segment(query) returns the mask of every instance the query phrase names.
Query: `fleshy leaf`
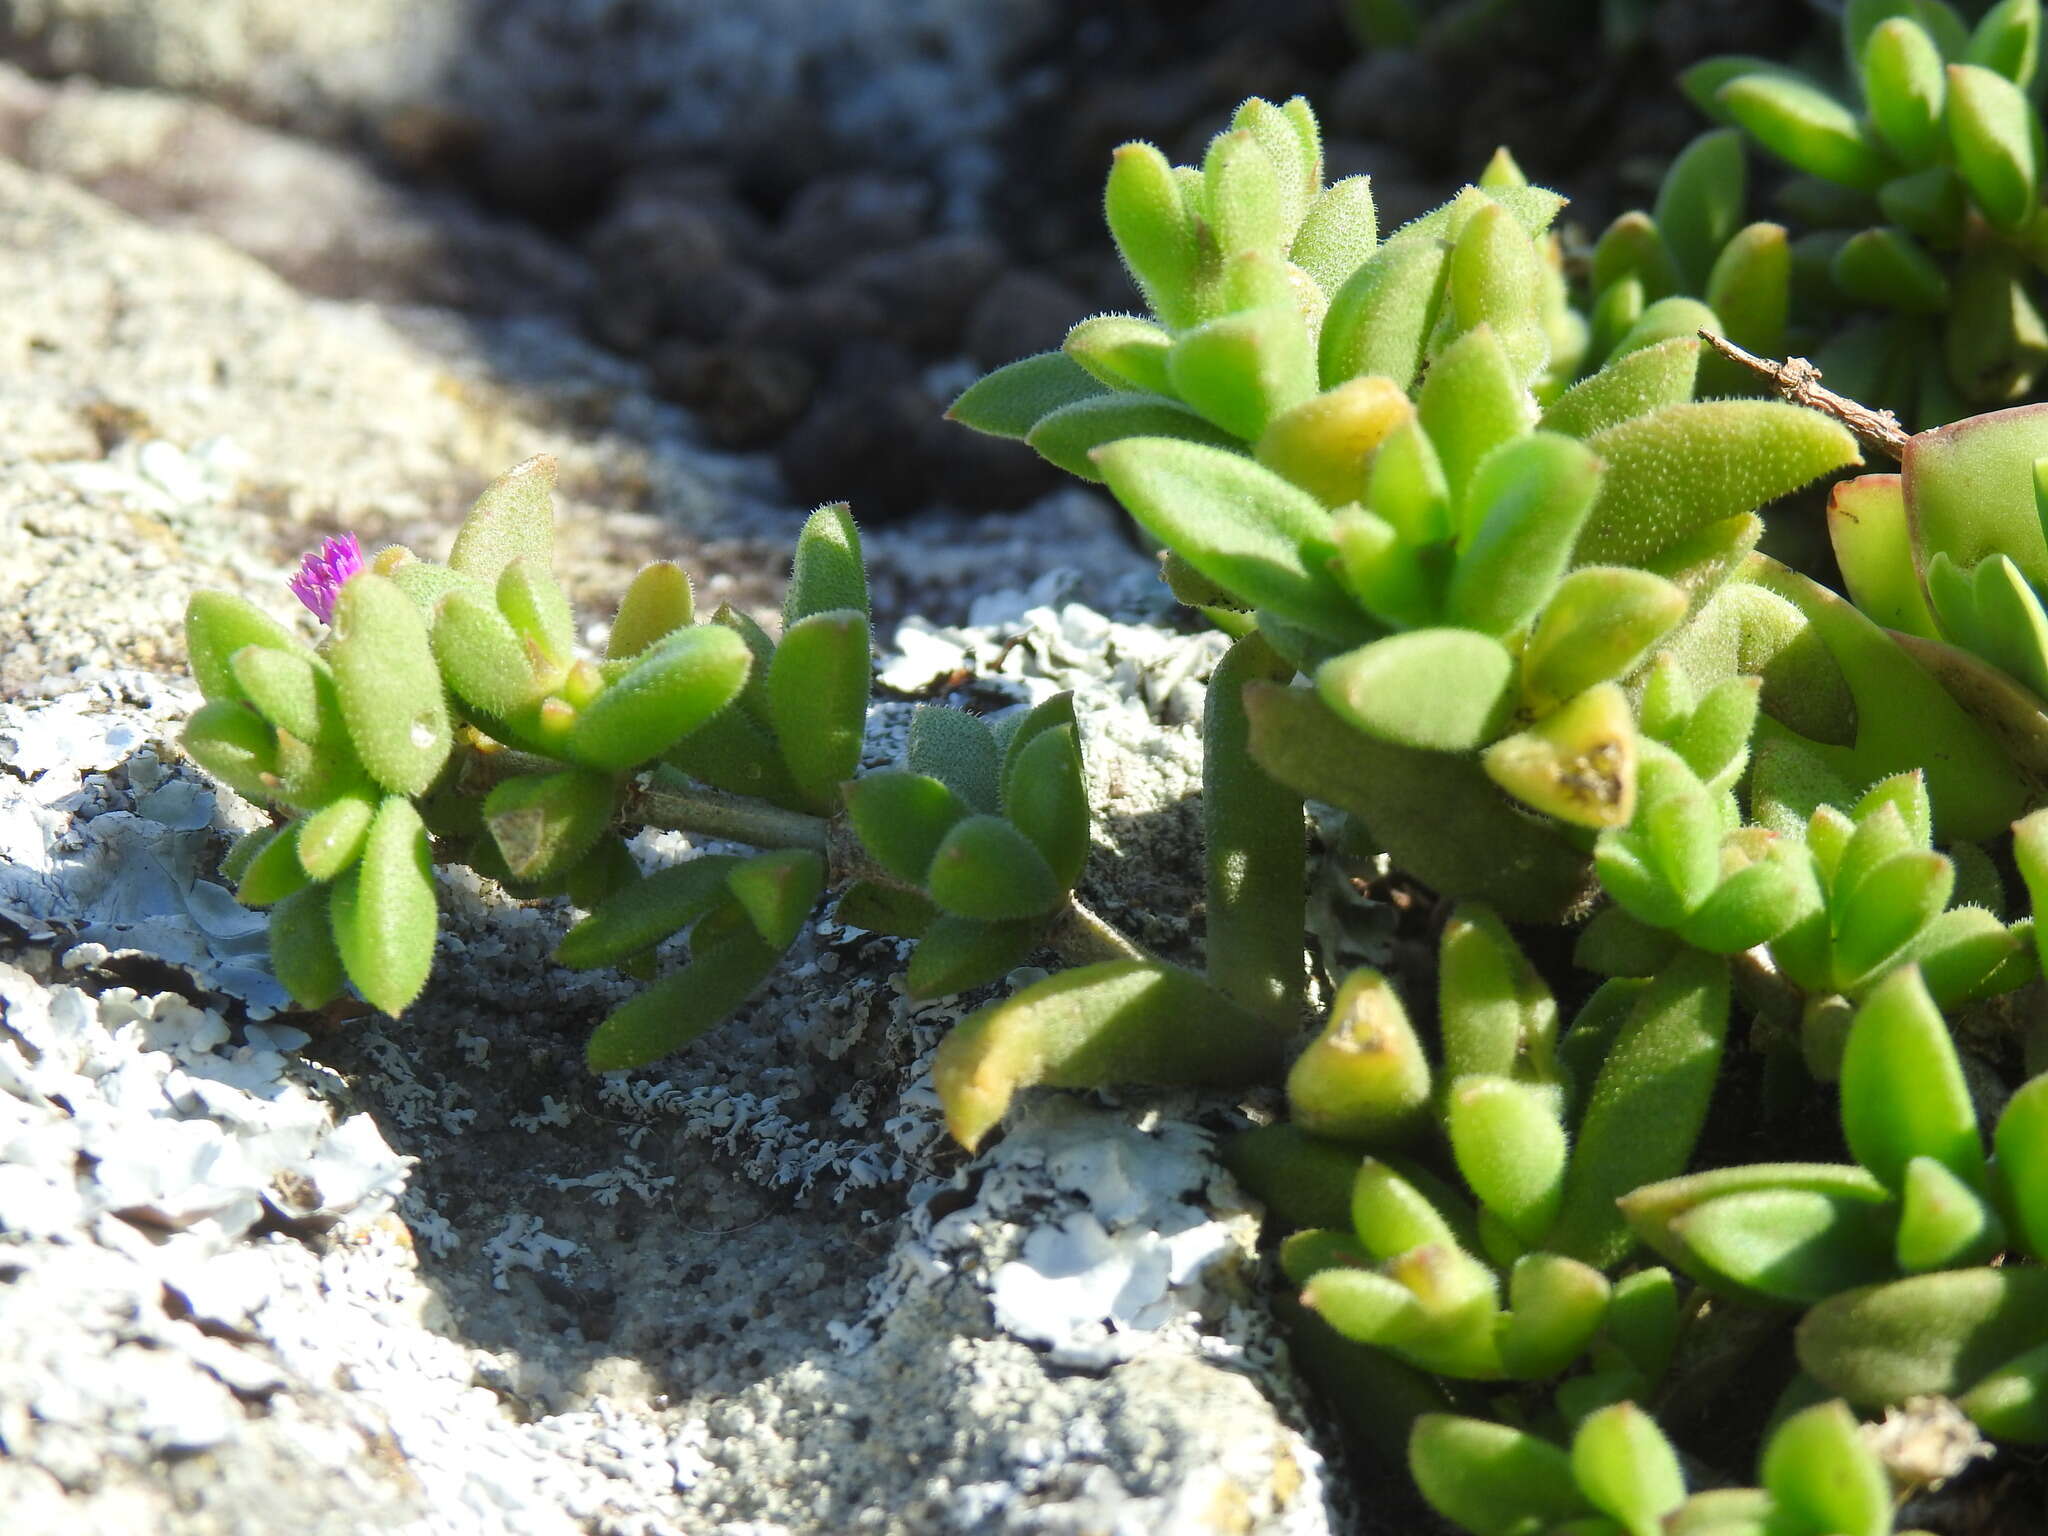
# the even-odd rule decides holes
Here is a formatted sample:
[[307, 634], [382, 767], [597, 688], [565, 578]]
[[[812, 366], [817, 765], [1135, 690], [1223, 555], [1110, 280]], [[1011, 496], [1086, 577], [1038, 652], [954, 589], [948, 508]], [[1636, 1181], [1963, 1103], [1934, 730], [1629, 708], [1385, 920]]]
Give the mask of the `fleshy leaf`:
[[409, 800], [395, 794], [385, 798], [367, 834], [360, 860], [329, 887], [332, 936], [347, 977], [370, 1004], [395, 1018], [420, 994], [431, 970], [437, 932], [437, 912], [427, 836], [418, 813]]
[[[1156, 961], [1114, 961], [1054, 974], [961, 1022], [941, 1045], [932, 1071], [952, 1135], [971, 1151], [1000, 1120], [1016, 1091], [1027, 1086], [1090, 1087], [1114, 1084], [1235, 1084], [1254, 1079], [1274, 1066], [1277, 1046], [1270, 1026], [1233, 1005], [1197, 977]], [[1193, 1016], [1204, 1020], [1200, 1031], [1186, 1028]]]
[[456, 573], [493, 584], [504, 567], [515, 558], [527, 558], [537, 569], [546, 570], [552, 565], [554, 523], [553, 496], [556, 480], [556, 463], [552, 455], [540, 454], [524, 460], [501, 475], [484, 490], [459, 528], [448, 563]]

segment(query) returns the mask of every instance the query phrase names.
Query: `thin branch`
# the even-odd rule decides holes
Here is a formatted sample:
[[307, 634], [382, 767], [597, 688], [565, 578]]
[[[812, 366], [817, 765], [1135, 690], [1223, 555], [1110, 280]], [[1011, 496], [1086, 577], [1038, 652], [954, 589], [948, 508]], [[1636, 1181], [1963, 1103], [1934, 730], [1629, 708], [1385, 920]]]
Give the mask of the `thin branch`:
[[1807, 359], [1793, 356], [1780, 363], [1757, 356], [1704, 327], [1697, 334], [1724, 356], [1759, 375], [1787, 402], [1817, 411], [1841, 423], [1865, 445], [1899, 462], [1909, 435], [1890, 410], [1876, 410], [1822, 387], [1820, 369]]
[[649, 826], [686, 832], [769, 849], [807, 848], [822, 854], [831, 852], [831, 823], [824, 818], [776, 807], [759, 800], [708, 789], [684, 789], [635, 783], [626, 793], [618, 818], [624, 827]]

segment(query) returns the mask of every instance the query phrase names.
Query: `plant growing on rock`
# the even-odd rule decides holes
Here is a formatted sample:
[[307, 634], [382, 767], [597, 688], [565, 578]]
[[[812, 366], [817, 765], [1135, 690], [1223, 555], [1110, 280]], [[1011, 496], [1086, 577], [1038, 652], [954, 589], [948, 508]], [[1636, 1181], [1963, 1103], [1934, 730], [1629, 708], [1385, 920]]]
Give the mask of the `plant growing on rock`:
[[[462, 861], [520, 896], [565, 894], [590, 913], [564, 938], [557, 957], [573, 967], [615, 965], [651, 977], [656, 946], [687, 931], [691, 958], [601, 1022], [587, 1052], [597, 1070], [637, 1064], [677, 1049], [730, 1014], [766, 977], [828, 888], [847, 887], [848, 919], [923, 938], [912, 986], [929, 995], [992, 980], [1049, 937], [1091, 953], [1135, 951], [1077, 913], [1070, 895], [1088, 844], [1088, 809], [1070, 703], [1062, 696], [1005, 725], [1004, 747], [983, 722], [956, 711], [921, 710], [911, 734], [910, 771], [878, 774], [856, 787], [852, 815], [840, 816], [842, 786], [856, 779], [870, 694], [869, 619], [857, 531], [844, 506], [820, 508], [799, 537], [779, 640], [729, 606], [699, 621], [686, 574], [666, 561], [643, 568], [620, 601], [604, 658], [578, 657], [570, 605], [551, 574], [553, 462], [536, 458], [508, 472], [478, 499], [443, 566], [393, 547], [366, 562], [351, 535], [309, 556], [292, 586], [329, 633], [312, 649], [243, 598], [200, 592], [187, 610], [188, 648], [207, 701], [186, 728], [185, 747], [215, 776], [282, 818], [236, 845], [227, 867], [244, 903], [272, 907], [272, 956], [279, 977], [302, 1006], [324, 1006], [349, 983], [373, 1006], [396, 1016], [421, 992], [431, 968], [437, 928], [432, 859]], [[753, 855], [713, 854], [643, 875], [623, 835], [651, 825], [755, 847]]]
[[[392, 1014], [416, 996], [432, 962], [434, 856], [586, 909], [558, 958], [652, 974], [657, 946], [686, 932], [691, 957], [599, 1025], [588, 1058], [599, 1070], [645, 1063], [707, 1030], [757, 987], [828, 892], [846, 921], [918, 939], [909, 984], [928, 995], [990, 982], [1047, 945], [1074, 963], [963, 1020], [940, 1047], [933, 1076], [955, 1138], [973, 1149], [1031, 1085], [1248, 1084], [1286, 1072], [1288, 1118], [1238, 1139], [1227, 1156], [1280, 1223], [1311, 1365], [1376, 1438], [1400, 1441], [1425, 1498], [1480, 1536], [1881, 1534], [1894, 1525], [1887, 1471], [1853, 1414], [1944, 1393], [1994, 1439], [2043, 1441], [2048, 1030], [2039, 1023], [2039, 934], [2006, 912], [2006, 854], [2036, 904], [2048, 890], [2048, 429], [2031, 410], [1877, 439], [1904, 467], [1838, 486], [1830, 520], [1852, 601], [1755, 552], [1766, 502], [1862, 460], [1847, 408], [1699, 398], [1698, 313], [1653, 290], [1730, 272], [1715, 315], [1776, 321], [1788, 298], [1783, 231], [1736, 229], [1735, 140], [1711, 136], [1674, 166], [1654, 218], [1616, 225], [1591, 330], [1571, 316], [1550, 228], [1562, 199], [1526, 184], [1504, 155], [1446, 205], [1383, 237], [1363, 178], [1324, 186], [1317, 124], [1305, 104], [1250, 101], [1194, 168], [1136, 144], [1117, 151], [1105, 211], [1148, 312], [1100, 316], [968, 389], [952, 414], [1105, 486], [1158, 545], [1175, 595], [1231, 637], [1203, 718], [1206, 954], [1200, 974], [1146, 955], [1075, 901], [1091, 841], [1078, 724], [1065, 697], [995, 719], [920, 709], [901, 764], [862, 772], [871, 642], [858, 536], [844, 507], [821, 508], [800, 536], [779, 639], [729, 608], [700, 621], [680, 570], [652, 565], [627, 590], [604, 658], [578, 657], [568, 603], [550, 574], [550, 466], [527, 463], [486, 491], [443, 564], [331, 545], [296, 584], [330, 633], [311, 649], [245, 602], [195, 597], [187, 637], [206, 699], [185, 740], [204, 767], [280, 816], [232, 855], [243, 900], [271, 907], [277, 972], [308, 1006], [353, 985]], [[1352, 971], [1305, 1048], [1305, 799], [1342, 814], [1320, 824], [1447, 900], [1432, 978]], [[1689, 1491], [1677, 1450], [1734, 1369], [1768, 1370], [1773, 1340], [1793, 1342], [1754, 1488]], [[1750, 1164], [1745, 1153], [1826, 1088], [1837, 1081], [1846, 1161]], [[662, 825], [737, 846], [642, 874], [623, 835]], [[1816, 110], [1779, 76], [1729, 74], [1730, 102]], [[2018, 1083], [1984, 1147], [1969, 1075]], [[2025, 34], [2032, 8], [2006, 3], [1977, 38]]]

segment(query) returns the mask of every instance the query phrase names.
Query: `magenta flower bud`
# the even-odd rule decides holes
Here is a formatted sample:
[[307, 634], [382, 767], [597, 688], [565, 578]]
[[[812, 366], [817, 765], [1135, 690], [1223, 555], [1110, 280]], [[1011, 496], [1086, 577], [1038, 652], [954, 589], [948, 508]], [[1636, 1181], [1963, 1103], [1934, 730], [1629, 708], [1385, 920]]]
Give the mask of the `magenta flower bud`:
[[290, 589], [321, 622], [330, 623], [336, 598], [342, 586], [366, 566], [357, 536], [350, 532], [323, 541], [319, 549], [304, 556], [299, 571], [289, 582]]

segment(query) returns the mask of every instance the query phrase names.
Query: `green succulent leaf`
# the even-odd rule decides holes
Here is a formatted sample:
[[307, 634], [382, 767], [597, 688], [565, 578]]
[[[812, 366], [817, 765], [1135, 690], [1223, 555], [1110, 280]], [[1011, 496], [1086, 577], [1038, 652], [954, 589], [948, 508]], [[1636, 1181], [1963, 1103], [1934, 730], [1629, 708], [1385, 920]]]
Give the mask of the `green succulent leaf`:
[[1947, 86], [1941, 49], [1925, 29], [1908, 16], [1896, 16], [1872, 29], [1860, 57], [1865, 95], [1877, 131], [1901, 163], [1915, 170], [1931, 165], [1947, 142], [1944, 115]]
[[1002, 751], [989, 725], [983, 718], [967, 711], [922, 704], [914, 711], [908, 735], [907, 760], [910, 770], [942, 781], [972, 811], [993, 814], [1002, 806]]
[[1985, 1174], [1983, 1150], [1972, 1102], [1945, 1023], [1915, 969], [1906, 966], [1878, 986], [1858, 1012], [1843, 1056], [1841, 1088], [1843, 1126], [1852, 1155], [1890, 1188], [1897, 1189], [1911, 1158], [1929, 1156], [1973, 1187], [1982, 1188]]
[[[1194, 975], [1154, 961], [1116, 961], [1081, 967], [1038, 981], [957, 1025], [941, 1046], [932, 1071], [953, 1138], [972, 1151], [1002, 1117], [1016, 1091], [1027, 1086], [1089, 1087], [1128, 1083], [1165, 1085], [1244, 1083], [1273, 1068], [1277, 1052], [1274, 1033], [1264, 1021], [1237, 1007]], [[1205, 1021], [1198, 1032], [1186, 1028], [1190, 1017]]]
[[2048, 1259], [2048, 1075], [2040, 1075], [2021, 1088], [2009, 1100], [1997, 1126], [1994, 1142], [1998, 1168], [2020, 1244], [2037, 1259]]
[[1567, 1176], [1562, 1211], [1544, 1246], [1604, 1269], [1624, 1257], [1636, 1242], [1614, 1202], [1643, 1183], [1678, 1173], [1690, 1157], [1710, 1099], [1726, 1032], [1730, 995], [1726, 962], [1696, 953], [1681, 953], [1636, 1001], [1592, 1087]]
[[1552, 595], [1569, 562], [1573, 548], [1600, 493], [1603, 469], [1592, 451], [1577, 440], [1540, 431], [1502, 444], [1474, 468], [1462, 504], [1463, 533], [1448, 593], [1447, 616], [1455, 623], [1493, 635], [1506, 635], [1528, 624]]
[[1900, 1209], [1893, 1249], [1898, 1268], [1908, 1274], [1980, 1264], [1993, 1260], [2005, 1246], [2006, 1230], [1990, 1203], [1979, 1191], [1932, 1157], [1916, 1156], [1907, 1162], [1900, 1183]]
[[779, 954], [793, 944], [824, 890], [825, 866], [823, 855], [810, 849], [777, 849], [746, 858], [727, 874], [726, 887], [748, 916], [762, 941]]
[[1075, 727], [1066, 724], [1036, 735], [1020, 754], [1003, 800], [1003, 814], [1041, 852], [1061, 887], [1070, 891], [1083, 872], [1091, 842], [1089, 806]]
[[[1274, 418], [1304, 403], [1318, 391], [1314, 348], [1298, 306], [1268, 305], [1227, 314], [1186, 332], [1175, 341], [1166, 362], [1173, 393], [1211, 423], [1237, 439], [1258, 439]], [[1159, 435], [1142, 427], [1127, 435]]]
[[1152, 437], [1118, 441], [1095, 451], [1095, 461], [1113, 492], [1151, 536], [1180, 554], [1201, 573], [1249, 603], [1332, 639], [1363, 638], [1366, 623], [1328, 567], [1335, 552], [1329, 513], [1315, 499], [1251, 460], [1208, 446]]
[[1112, 390], [1165, 396], [1171, 393], [1167, 370], [1167, 356], [1174, 342], [1171, 333], [1149, 321], [1131, 315], [1102, 314], [1077, 322], [1068, 332], [1061, 349], [1095, 379]]
[[1702, 293], [1717, 256], [1739, 227], [1746, 199], [1746, 169], [1740, 134], [1724, 128], [1699, 135], [1674, 160], [1662, 181], [1652, 216], [1687, 290]]
[[951, 404], [946, 417], [987, 435], [1022, 440], [1045, 418], [1061, 408], [1106, 394], [1108, 389], [1075, 359], [1060, 351], [1037, 354], [1001, 367], [974, 383]]
[[1046, 925], [1042, 917], [993, 922], [943, 914], [937, 915], [921, 937], [909, 965], [906, 979], [911, 997], [922, 999], [950, 995], [999, 980], [1010, 971], [1023, 964], [1043, 940]]
[[236, 897], [243, 905], [255, 907], [273, 905], [309, 884], [309, 877], [299, 860], [297, 845], [301, 823], [293, 823], [267, 842], [246, 864], [237, 886]]
[[458, 531], [449, 559], [449, 566], [457, 574], [494, 585], [504, 568], [515, 559], [525, 559], [542, 572], [552, 565], [554, 528], [553, 497], [556, 481], [556, 462], [551, 455], [542, 454], [526, 459], [495, 479], [481, 494]]
[[627, 586], [614, 618], [606, 650], [607, 660], [623, 660], [637, 656], [664, 637], [691, 625], [695, 619], [694, 597], [689, 578], [680, 566], [670, 561], [654, 561], [642, 567]]
[[328, 881], [336, 878], [359, 858], [377, 809], [377, 802], [366, 793], [340, 797], [298, 822], [296, 854], [306, 874], [315, 881]]
[[644, 1065], [676, 1051], [720, 1023], [746, 1001], [771, 971], [780, 953], [763, 942], [750, 925], [742, 925], [694, 952], [688, 964], [654, 983], [603, 1020], [586, 1043], [586, 1064], [600, 1074]]
[[1634, 1536], [1660, 1536], [1665, 1520], [1685, 1499], [1685, 1482], [1676, 1452], [1652, 1418], [1633, 1403], [1622, 1402], [1589, 1415], [1575, 1431], [1570, 1450], [1571, 1466], [1578, 1486], [1589, 1500]]
[[1538, 422], [1539, 429], [1582, 439], [1661, 407], [1690, 402], [1699, 366], [1701, 344], [1696, 337], [1678, 337], [1627, 353], [1576, 384], [1549, 405]]
[[1971, 35], [1967, 52], [1967, 61], [1993, 70], [2024, 89], [2032, 83], [2038, 63], [2042, 22], [2039, 0], [2001, 0], [1986, 11]]
[[289, 654], [306, 654], [304, 645], [283, 625], [245, 599], [227, 592], [205, 590], [194, 593], [187, 602], [184, 619], [186, 643], [191, 668], [205, 698], [212, 703], [244, 701], [247, 697], [233, 670], [232, 659], [246, 647], [254, 646]]
[[[647, 764], [733, 703], [746, 683], [753, 658], [743, 639], [721, 625], [701, 625], [677, 632], [641, 654], [631, 669], [604, 689], [577, 719], [565, 743], [570, 757], [590, 767], [615, 773]], [[824, 616], [827, 625], [837, 622], [858, 637], [860, 669], [865, 670], [865, 622], [852, 615]], [[821, 706], [832, 694], [820, 688]]]
[[1666, 406], [1607, 428], [1587, 441], [1606, 466], [1601, 494], [1575, 552], [1581, 563], [1642, 564], [1690, 533], [1753, 509], [1818, 477], [1861, 462], [1853, 436], [1820, 414], [1773, 401], [1715, 401]]
[[1734, 1192], [1701, 1202], [1670, 1222], [1674, 1239], [1683, 1245], [1700, 1275], [1743, 1296], [1787, 1304], [1810, 1305], [1853, 1286], [1891, 1276], [1893, 1209], [1872, 1205], [1855, 1196], [1810, 1189], [1779, 1188]]
[[785, 632], [769, 669], [769, 708], [776, 739], [789, 773], [812, 807], [823, 813], [839, 805], [839, 785], [855, 776], [859, 766], [871, 680], [869, 624], [861, 612], [833, 610], [809, 615]]
[[189, 719], [180, 738], [184, 749], [208, 773], [255, 804], [270, 801], [277, 787], [278, 745], [275, 730], [248, 704], [223, 698], [202, 705]]
[[1497, 736], [1511, 709], [1515, 663], [1500, 642], [1469, 628], [1431, 628], [1391, 636], [1333, 658], [1316, 671], [1316, 689], [1323, 701], [1338, 717], [1365, 734], [1391, 744], [1439, 752], [1466, 752]]
[[1474, 759], [1387, 744], [1362, 735], [1339, 718], [1313, 691], [1253, 682], [1244, 691], [1253, 758], [1274, 778], [1306, 796], [1357, 814], [1397, 865], [1449, 897], [1485, 899], [1512, 921], [1556, 921], [1586, 900], [1588, 868], [1585, 856], [1548, 826], [1511, 808]]
[[2000, 230], [2016, 230], [2024, 226], [2039, 206], [2037, 146], [2041, 126], [2026, 95], [2010, 80], [1992, 70], [1973, 64], [1952, 64], [1947, 67], [1948, 95], [1946, 116], [1955, 165], [1987, 219]]
[[384, 799], [367, 833], [360, 859], [330, 885], [329, 911], [334, 945], [347, 976], [368, 1003], [395, 1018], [419, 996], [431, 970], [438, 925], [428, 838], [416, 808], [403, 796], [393, 795]]
[[728, 878], [742, 861], [731, 855], [703, 855], [664, 868], [613, 891], [563, 936], [553, 956], [557, 962], [580, 970], [615, 965], [651, 949], [676, 932], [697, 921], [726, 900]]
[[1384, 243], [1332, 295], [1318, 338], [1319, 381], [1326, 389], [1360, 376], [1383, 376], [1407, 391], [1422, 368], [1425, 348], [1443, 304], [1449, 269], [1448, 251], [1439, 240], [1403, 236]]
[[330, 890], [324, 885], [308, 885], [279, 901], [269, 915], [269, 949], [273, 973], [298, 1007], [310, 1010], [323, 1008], [340, 994], [346, 982], [330, 916]]
[[943, 912], [992, 923], [1045, 916], [1061, 903], [1067, 893], [1043, 855], [1016, 827], [1000, 816], [981, 814], [967, 816], [949, 828], [935, 853], [925, 883], [930, 896]]
[[1378, 249], [1377, 213], [1369, 176], [1346, 177], [1319, 191], [1307, 206], [1288, 251], [1289, 260], [1308, 274], [1326, 294], [1336, 294]]
[[1446, 1414], [1425, 1414], [1416, 1420], [1409, 1447], [1409, 1469], [1425, 1499], [1440, 1514], [1477, 1536], [1541, 1536], [1568, 1521], [1595, 1513], [1594, 1507], [1582, 1492], [1568, 1454], [1547, 1441], [1504, 1424]]
[[1550, 710], [1594, 685], [1633, 674], [1656, 645], [1686, 616], [1687, 600], [1683, 590], [1655, 574], [1626, 567], [1585, 566], [1566, 575], [1551, 594], [1524, 647], [1521, 660], [1522, 700], [1537, 712]]
[[906, 938], [921, 938], [941, 921], [941, 915], [922, 893], [882, 881], [857, 880], [840, 892], [834, 905], [833, 916], [836, 921], [852, 928]]
[[1789, 74], [1753, 74], [1736, 77], [1719, 87], [1714, 96], [1721, 109], [1769, 151], [1800, 171], [1852, 188], [1870, 191], [1882, 182], [1890, 166], [1887, 157], [1846, 107], [1806, 80]]
[[416, 605], [388, 579], [364, 571], [345, 583], [335, 601], [332, 622], [333, 637], [327, 649], [341, 711], [351, 743], [371, 777], [396, 795], [423, 795], [438, 776], [452, 748], [451, 724], [425, 620]]
[[2009, 1264], [2003, 1267], [1943, 1271], [1843, 1292], [1816, 1305], [1800, 1323], [1795, 1337], [1799, 1362], [1810, 1375], [1857, 1407], [1876, 1409], [1924, 1393], [1958, 1396], [2023, 1352], [2048, 1343], [2048, 1267]]
[[867, 618], [869, 603], [859, 533], [846, 502], [823, 505], [810, 514], [798, 538], [782, 616], [785, 632], [812, 615], [849, 610]]
[[589, 850], [609, 824], [617, 799], [616, 785], [609, 776], [579, 770], [515, 778], [497, 784], [484, 799], [484, 820], [511, 876], [522, 882], [543, 882], [565, 873]]
[[465, 587], [453, 587], [438, 600], [432, 614], [431, 644], [444, 679], [461, 700], [491, 716], [509, 717], [535, 702], [539, 685], [526, 644], [492, 600]]
[[1291, 1121], [1305, 1132], [1380, 1147], [1399, 1145], [1414, 1138], [1427, 1124], [1432, 1084], [1430, 1065], [1397, 994], [1379, 973], [1362, 968], [1351, 973], [1340, 986], [1323, 1029], [1295, 1061], [1286, 1080]]
[[1818, 1404], [1788, 1418], [1772, 1434], [1761, 1459], [1760, 1480], [1782, 1514], [1798, 1522], [1800, 1529], [1852, 1536], [1887, 1536], [1892, 1530], [1893, 1492], [1882, 1461], [1861, 1434], [1855, 1417], [1842, 1402]]
[[943, 781], [928, 775], [899, 771], [887, 771], [864, 776], [847, 784], [843, 790], [850, 820], [863, 845], [889, 875], [918, 887], [924, 886], [934, 857], [949, 830], [969, 813], [969, 809]]

